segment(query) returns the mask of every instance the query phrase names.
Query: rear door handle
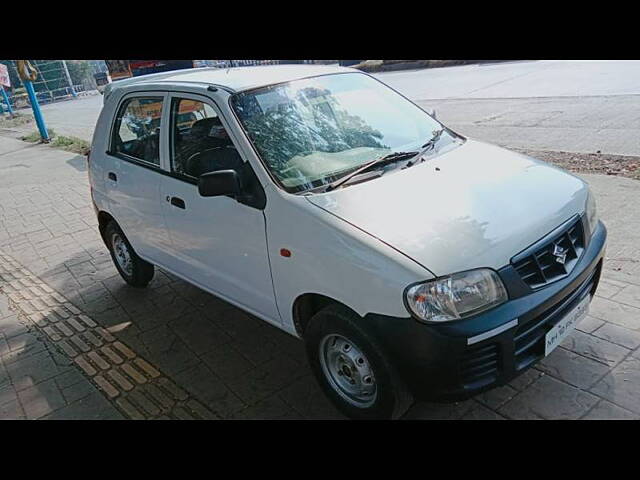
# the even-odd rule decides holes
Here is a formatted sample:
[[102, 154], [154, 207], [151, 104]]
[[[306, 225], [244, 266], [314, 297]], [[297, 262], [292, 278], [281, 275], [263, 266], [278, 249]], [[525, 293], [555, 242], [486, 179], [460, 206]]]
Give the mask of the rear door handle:
[[109, 172], [108, 174], [108, 178], [113, 181], [116, 182], [117, 182], [117, 177], [115, 173], [113, 172]]
[[179, 208], [184, 209], [186, 208], [184, 200], [180, 199], [182, 198], [175, 197], [171, 197], [170, 203], [174, 206]]

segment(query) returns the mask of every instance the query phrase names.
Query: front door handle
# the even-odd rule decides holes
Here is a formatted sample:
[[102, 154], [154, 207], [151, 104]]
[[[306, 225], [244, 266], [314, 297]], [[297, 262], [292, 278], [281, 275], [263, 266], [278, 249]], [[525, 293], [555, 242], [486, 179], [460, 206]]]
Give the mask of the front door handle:
[[109, 180], [113, 180], [111, 181], [117, 182], [117, 177], [115, 173], [113, 172], [109, 172], [108, 175]]
[[174, 206], [179, 208], [184, 209], [186, 208], [184, 200], [180, 199], [182, 198], [175, 197], [171, 197], [170, 203]]

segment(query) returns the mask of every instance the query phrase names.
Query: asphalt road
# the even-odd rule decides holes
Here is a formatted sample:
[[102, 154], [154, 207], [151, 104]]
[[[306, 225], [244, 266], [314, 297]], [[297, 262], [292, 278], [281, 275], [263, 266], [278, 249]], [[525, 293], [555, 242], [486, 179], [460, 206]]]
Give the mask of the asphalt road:
[[640, 95], [640, 61], [522, 61], [476, 64], [443, 68], [380, 73], [375, 75], [413, 99], [419, 100], [430, 99], [467, 99], [490, 98], [494, 99], [515, 98], [607, 96], [618, 95]]
[[96, 123], [103, 104], [103, 96], [97, 93], [95, 95], [44, 105], [41, 108], [48, 128], [55, 130], [55, 133], [74, 136], [91, 141], [94, 129]]
[[[509, 147], [538, 150], [554, 150], [586, 153], [597, 152], [625, 155], [640, 155], [640, 61], [520, 61], [383, 73], [375, 76], [423, 106], [435, 108], [439, 119], [455, 130], [471, 137]], [[58, 132], [90, 140], [102, 103], [102, 95], [46, 105], [43, 109], [49, 126]]]
[[537, 150], [546, 150], [588, 153], [598, 152], [623, 155], [640, 155], [640, 61], [522, 61], [503, 63], [470, 65], [445, 68], [383, 73], [375, 76], [423, 106], [435, 108], [439, 119], [455, 130], [471, 137], [509, 147]]

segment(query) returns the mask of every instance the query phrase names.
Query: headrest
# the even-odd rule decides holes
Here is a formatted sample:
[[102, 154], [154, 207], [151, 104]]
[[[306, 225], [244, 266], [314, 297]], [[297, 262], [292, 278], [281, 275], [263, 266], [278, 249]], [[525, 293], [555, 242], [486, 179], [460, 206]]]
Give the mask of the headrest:
[[219, 118], [217, 117], [211, 117], [196, 121], [191, 127], [189, 135], [194, 138], [227, 138], [228, 136]]

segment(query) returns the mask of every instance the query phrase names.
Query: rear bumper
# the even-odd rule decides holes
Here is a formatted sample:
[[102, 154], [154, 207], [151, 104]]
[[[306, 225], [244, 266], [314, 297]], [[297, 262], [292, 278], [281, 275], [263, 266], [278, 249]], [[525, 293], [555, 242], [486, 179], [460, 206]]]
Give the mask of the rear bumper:
[[544, 338], [546, 333], [585, 296], [594, 294], [598, 286], [606, 244], [607, 231], [604, 225], [600, 222], [579, 261], [568, 276], [536, 291], [513, 295], [512, 291], [523, 291], [520, 284], [510, 288], [515, 279], [511, 266], [498, 271], [510, 293], [510, 300], [497, 308], [471, 318], [440, 325], [426, 325], [412, 318], [396, 318], [370, 314], [366, 318], [374, 333], [392, 358], [402, 377], [417, 398], [444, 401], [457, 401], [506, 383], [524, 372], [544, 356]]

